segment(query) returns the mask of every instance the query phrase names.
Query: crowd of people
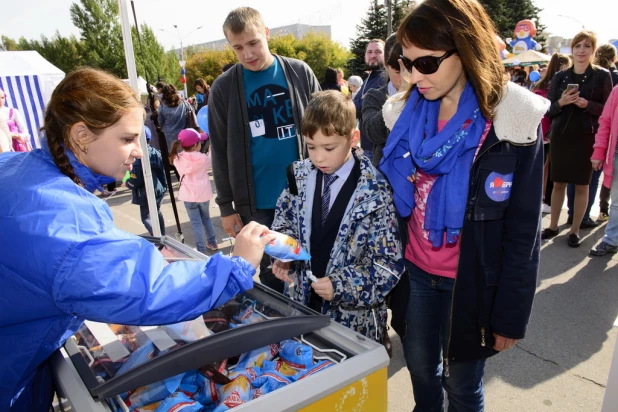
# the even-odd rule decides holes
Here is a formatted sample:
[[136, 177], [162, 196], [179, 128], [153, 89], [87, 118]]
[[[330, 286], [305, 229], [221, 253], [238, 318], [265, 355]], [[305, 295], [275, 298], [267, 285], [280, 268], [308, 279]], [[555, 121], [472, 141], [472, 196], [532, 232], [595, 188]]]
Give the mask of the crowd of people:
[[[196, 79], [196, 107], [180, 97], [174, 85], [157, 83], [145, 107], [125, 83], [98, 69], [80, 69], [68, 74], [55, 90], [45, 112], [41, 149], [0, 155], [0, 184], [14, 195], [0, 199], [0, 232], [14, 234], [0, 255], [0, 278], [7, 297], [0, 301], [2, 317], [0, 350], [22, 352], [0, 362], [9, 377], [0, 381], [0, 409], [42, 411], [50, 404], [52, 389], [48, 357], [87, 319], [110, 323], [162, 324], [191, 319], [253, 286], [252, 277], [258, 268], [261, 283], [383, 345], [391, 355], [390, 326], [400, 335], [412, 384], [416, 411], [444, 411], [447, 397], [450, 410], [483, 411], [484, 403], [483, 377], [486, 359], [508, 349], [525, 337], [537, 282], [541, 242], [559, 235], [559, 218], [566, 195], [570, 198], [568, 246], [581, 246], [580, 230], [607, 222], [604, 239], [589, 252], [596, 256], [618, 252], [618, 180], [615, 174], [618, 129], [618, 95], [615, 47], [598, 44], [594, 33], [585, 30], [574, 36], [571, 56], [555, 54], [546, 66], [506, 73], [496, 45], [496, 29], [484, 9], [476, 0], [424, 0], [406, 15], [396, 33], [386, 39], [370, 39], [365, 50], [365, 80], [356, 75], [345, 80], [343, 70], [329, 67], [321, 84], [307, 63], [269, 52], [270, 31], [257, 10], [244, 6], [231, 11], [223, 24], [223, 32], [239, 62], [224, 68], [212, 85]], [[213, 195], [209, 174], [211, 168], [224, 232], [236, 239], [233, 258], [217, 253], [204, 262], [176, 262], [165, 266], [156, 248], [144, 239], [115, 228], [109, 206], [91, 193], [121, 179], [132, 192], [146, 230], [153, 232], [141, 168], [143, 160], [151, 163], [159, 223], [165, 234], [160, 204], [170, 184], [163, 169], [174, 169], [199, 252], [219, 250], [209, 208]], [[29, 138], [20, 125], [20, 112], [4, 107], [4, 95], [0, 90], [0, 139], [2, 150], [15, 152]], [[265, 245], [273, 239], [273, 230], [291, 236], [312, 255], [310, 260], [285, 262], [263, 255]], [[208, 106], [208, 134], [191, 127], [191, 115], [204, 106]], [[602, 173], [601, 213], [595, 222], [590, 215]], [[141, 148], [138, 137], [145, 126], [149, 147]], [[543, 212], [551, 212], [549, 226], [541, 231]], [[543, 73], [537, 82], [529, 82], [532, 69]], [[44, 257], [34, 249], [48, 249]]]

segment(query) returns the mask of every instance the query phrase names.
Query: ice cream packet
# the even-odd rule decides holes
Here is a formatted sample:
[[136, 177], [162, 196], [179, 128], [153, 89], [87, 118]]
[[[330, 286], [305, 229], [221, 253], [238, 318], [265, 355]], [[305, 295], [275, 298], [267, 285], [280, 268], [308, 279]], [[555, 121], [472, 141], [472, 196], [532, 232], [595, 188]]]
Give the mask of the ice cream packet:
[[250, 383], [257, 379], [262, 372], [260, 367], [251, 367], [253, 368], [240, 369], [236, 368], [234, 371], [229, 373], [228, 377], [232, 380], [236, 379], [239, 376], [243, 376], [248, 379]]
[[229, 384], [219, 387], [218, 391], [221, 402], [213, 412], [220, 412], [225, 411], [250, 401], [252, 398], [252, 391], [251, 384], [247, 378], [243, 375], [240, 375]]
[[270, 371], [274, 371], [278, 372], [287, 377], [292, 377], [298, 374], [299, 370], [292, 368], [292, 367], [280, 359], [278, 360], [268, 361], [264, 361], [262, 369], [265, 372]]
[[282, 361], [286, 363], [293, 368], [300, 370], [310, 369], [313, 365], [313, 352], [312, 348], [308, 346], [289, 339], [282, 342], [279, 354]]
[[272, 360], [276, 356], [279, 351], [279, 344], [272, 344], [267, 346], [247, 352], [241, 355], [237, 364], [234, 370], [240, 370], [248, 368], [256, 367], [262, 367], [264, 360]]
[[203, 405], [197, 401], [189, 397], [185, 394], [181, 392], [175, 392], [163, 401], [155, 411], [156, 412], [173, 412], [182, 410], [184, 412], [199, 412], [203, 409]]
[[274, 231], [270, 231], [270, 233], [275, 234], [276, 238], [265, 247], [265, 253], [284, 262], [299, 260], [310, 260], [311, 256], [302, 248], [297, 240], [287, 235]]
[[136, 391], [129, 392], [129, 396], [124, 401], [131, 412], [137, 409], [156, 402], [163, 401], [176, 391], [181, 381], [183, 374], [181, 374], [174, 377], [173, 381], [176, 382], [174, 390], [170, 391], [169, 388], [174, 386], [167, 378], [168, 385], [163, 381], [144, 386], [135, 390]]
[[292, 382], [289, 377], [285, 376], [280, 373], [276, 371], [269, 371], [261, 374], [251, 385], [256, 389], [253, 394], [254, 398], [261, 396], [276, 390], [282, 387], [286, 386]]
[[[183, 378], [184, 374], [180, 374], [155, 383], [154, 383], [120, 395], [130, 409], [132, 411], [140, 407], [164, 400], [166, 398], [177, 390]], [[130, 355], [126, 361], [118, 371], [117, 376], [151, 359], [154, 355], [156, 350], [152, 342], [149, 342], [138, 349]]]
[[255, 312], [255, 303], [253, 303], [237, 316], [234, 317], [234, 320], [242, 324], [250, 324], [262, 322], [266, 319], [262, 316]]
[[160, 406], [161, 402], [156, 402], [151, 404], [135, 409], [134, 412], [149, 412], [156, 411], [156, 409]]

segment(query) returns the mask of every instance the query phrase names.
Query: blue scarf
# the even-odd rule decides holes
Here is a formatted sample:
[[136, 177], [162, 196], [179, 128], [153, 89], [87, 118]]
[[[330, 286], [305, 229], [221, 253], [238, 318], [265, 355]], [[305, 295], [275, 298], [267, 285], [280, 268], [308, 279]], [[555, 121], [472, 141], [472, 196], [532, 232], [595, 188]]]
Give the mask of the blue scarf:
[[[467, 198], [470, 170], [475, 153], [486, 126], [486, 120], [481, 114], [476, 96], [470, 83], [468, 81], [459, 100], [457, 112], [440, 132], [436, 131], [441, 100], [428, 101], [414, 88], [390, 134], [383, 152], [380, 168], [388, 179], [394, 191], [394, 203], [401, 217], [408, 217], [415, 206], [414, 194], [416, 185], [407, 178], [416, 174], [417, 168], [430, 175], [438, 175], [427, 199], [424, 227], [429, 233], [429, 240], [436, 249], [442, 246], [445, 232], [448, 244], [456, 244], [464, 221]], [[463, 125], [469, 120], [471, 121], [464, 130]]]
[[[67, 148], [65, 148], [65, 152], [72, 167], [76, 175], [82, 183], [85, 189], [92, 193], [96, 190], [103, 191], [103, 185], [115, 182], [115, 178], [97, 174], [92, 171], [91, 169], [79, 162], [76, 156]], [[50, 150], [45, 137], [41, 138], [41, 148], [51, 156]]]

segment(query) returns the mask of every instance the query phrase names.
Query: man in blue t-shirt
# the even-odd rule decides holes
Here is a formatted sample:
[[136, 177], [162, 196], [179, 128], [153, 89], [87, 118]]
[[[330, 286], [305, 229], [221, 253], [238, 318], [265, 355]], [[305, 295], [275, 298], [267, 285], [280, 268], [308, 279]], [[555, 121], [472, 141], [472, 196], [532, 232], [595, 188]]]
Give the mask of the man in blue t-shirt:
[[[269, 33], [258, 11], [248, 7], [241, 7], [230, 12], [223, 25], [224, 33], [240, 63], [224, 73], [212, 84], [209, 102], [209, 131], [212, 150], [213, 173], [217, 191], [217, 203], [220, 207], [223, 227], [228, 235], [235, 237], [244, 224], [252, 220], [271, 227], [276, 203], [286, 183], [286, 167], [294, 161], [305, 158], [305, 144], [300, 131], [300, 124], [304, 110], [313, 93], [319, 90], [319, 83], [311, 69], [301, 61], [271, 54], [268, 47]], [[269, 267], [269, 259], [265, 258], [260, 268], [260, 281], [278, 291], [283, 291], [283, 283], [274, 277]]]

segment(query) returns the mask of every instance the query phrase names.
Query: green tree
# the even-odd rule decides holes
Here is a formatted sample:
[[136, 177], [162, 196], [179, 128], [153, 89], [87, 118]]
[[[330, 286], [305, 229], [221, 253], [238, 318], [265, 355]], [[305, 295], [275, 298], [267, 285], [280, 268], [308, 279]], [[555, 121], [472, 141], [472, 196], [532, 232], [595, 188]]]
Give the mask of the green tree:
[[73, 3], [70, 8], [72, 22], [80, 31], [81, 43], [83, 47], [83, 55], [85, 64], [106, 70], [121, 78], [127, 78], [127, 73], [122, 38], [121, 26], [118, 20], [119, 12], [118, 2], [114, 0], [80, 0], [80, 5]]
[[207, 49], [195, 52], [187, 61], [186, 67], [187, 73], [187, 80], [189, 94], [195, 93], [193, 86], [194, 81], [200, 78], [204, 79], [210, 85], [221, 73], [222, 66], [228, 63], [236, 62], [236, 57], [233, 51], [228, 47], [221, 50], [215, 50]]
[[[315, 73], [318, 79], [323, 80], [324, 74], [327, 67], [343, 67], [351, 55], [345, 48], [323, 35], [311, 33], [305, 36], [300, 40], [291, 35], [272, 37], [269, 42], [269, 48], [272, 53], [305, 61]], [[189, 94], [194, 93], [193, 82], [198, 78], [202, 78], [210, 85], [221, 73], [221, 69], [224, 64], [237, 62], [236, 54], [227, 46], [221, 50], [214, 50], [208, 49], [195, 52], [187, 61], [187, 77]]]
[[416, 1], [410, 0], [392, 0], [392, 32], [395, 34], [400, 24], [404, 18], [416, 5]]
[[18, 42], [6, 36], [2, 35], [1, 37], [0, 35], [0, 50], [5, 51], [13, 51], [20, 50], [19, 47]]
[[386, 40], [387, 32], [387, 11], [383, 5], [379, 5], [377, 0], [373, 0], [370, 6], [366, 16], [356, 28], [357, 34], [355, 38], [350, 41], [350, 49], [352, 56], [348, 61], [346, 66], [350, 75], [364, 75], [365, 63], [364, 58], [366, 46], [370, 40], [376, 38]]
[[136, 27], [132, 27], [132, 35], [137, 72], [141, 76], [152, 84], [155, 84], [159, 80], [179, 86], [180, 70], [180, 66], [174, 52], [166, 53], [163, 47], [158, 41], [152, 29], [147, 24], [142, 24], [139, 30], [139, 37], [138, 39]]
[[328, 67], [338, 68], [344, 67], [347, 61], [351, 56], [349, 52], [338, 43], [334, 42], [323, 34], [309, 33], [300, 40], [295, 39], [292, 35], [277, 37], [270, 40], [269, 45], [271, 52], [284, 56], [296, 58], [303, 61], [309, 65], [318, 79], [324, 81], [325, 72]]

